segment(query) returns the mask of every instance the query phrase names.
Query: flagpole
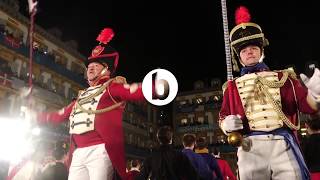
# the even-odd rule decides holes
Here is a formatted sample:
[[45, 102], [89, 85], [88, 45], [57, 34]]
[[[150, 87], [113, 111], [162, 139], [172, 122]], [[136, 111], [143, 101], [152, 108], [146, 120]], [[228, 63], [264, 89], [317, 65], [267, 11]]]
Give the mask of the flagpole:
[[[226, 61], [227, 71], [227, 81], [228, 79], [227, 88], [227, 92], [229, 101], [230, 113], [232, 115], [236, 115], [235, 108], [235, 102], [233, 94], [234, 84], [233, 79], [231, 58], [231, 50], [229, 33], [228, 24], [227, 8], [226, 4], [226, 0], [221, 0], [222, 13], [223, 23], [224, 36], [225, 48]], [[242, 135], [237, 132], [233, 132], [228, 135], [228, 143], [234, 146], [238, 146], [240, 145], [242, 140]]]
[[29, 82], [28, 82], [30, 93], [29, 91], [28, 97], [28, 101], [30, 107], [31, 105], [31, 97], [33, 86], [33, 66], [33, 43], [34, 25], [35, 17], [37, 9], [36, 8], [37, 2], [35, 2], [32, 0], [28, 0], [29, 9], [30, 19], [29, 37]]
[[232, 95], [232, 91], [233, 85], [232, 87], [233, 79], [232, 69], [231, 58], [231, 52], [229, 36], [228, 22], [227, 13], [226, 0], [221, 0], [222, 9], [223, 27], [224, 35], [225, 49], [226, 61], [227, 71], [228, 89], [229, 98], [230, 104], [230, 108], [231, 114], [234, 114], [234, 100]]

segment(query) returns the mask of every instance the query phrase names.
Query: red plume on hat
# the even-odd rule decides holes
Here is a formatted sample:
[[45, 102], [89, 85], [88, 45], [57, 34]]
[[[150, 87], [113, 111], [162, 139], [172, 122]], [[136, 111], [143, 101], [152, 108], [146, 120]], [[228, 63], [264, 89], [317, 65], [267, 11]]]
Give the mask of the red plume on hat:
[[104, 28], [98, 36], [96, 40], [100, 42], [101, 43], [105, 44], [105, 45], [113, 38], [114, 34], [113, 30], [110, 28]]
[[245, 23], [250, 22], [251, 18], [251, 16], [248, 9], [244, 6], [240, 6], [239, 9], [238, 7], [235, 13], [235, 21], [237, 25], [243, 23]]

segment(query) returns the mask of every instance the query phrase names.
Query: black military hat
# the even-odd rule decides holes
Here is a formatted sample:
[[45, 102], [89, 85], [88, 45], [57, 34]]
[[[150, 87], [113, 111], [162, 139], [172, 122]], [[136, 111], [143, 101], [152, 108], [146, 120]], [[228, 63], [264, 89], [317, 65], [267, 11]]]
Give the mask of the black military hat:
[[105, 66], [107, 65], [110, 71], [113, 72], [116, 70], [118, 64], [119, 56], [118, 52], [113, 48], [111, 46], [107, 46], [107, 45], [111, 40], [113, 38], [114, 34], [113, 30], [110, 28], [104, 28], [99, 35], [96, 40], [99, 41], [99, 45], [98, 45], [94, 48], [93, 49], [91, 54], [86, 61], [84, 61], [85, 66], [88, 67], [89, 64], [93, 62], [98, 62]]
[[[261, 28], [258, 24], [251, 22], [250, 21], [251, 17], [247, 8], [243, 6], [240, 6], [236, 11], [235, 16], [235, 20], [237, 25], [231, 30], [230, 34], [230, 38], [232, 51], [232, 55], [233, 59], [238, 59], [241, 64], [240, 57], [240, 51], [245, 47], [249, 45], [255, 45], [259, 47], [263, 52], [263, 47], [267, 46], [269, 44], [263, 33]], [[235, 62], [237, 61], [232, 61]]]

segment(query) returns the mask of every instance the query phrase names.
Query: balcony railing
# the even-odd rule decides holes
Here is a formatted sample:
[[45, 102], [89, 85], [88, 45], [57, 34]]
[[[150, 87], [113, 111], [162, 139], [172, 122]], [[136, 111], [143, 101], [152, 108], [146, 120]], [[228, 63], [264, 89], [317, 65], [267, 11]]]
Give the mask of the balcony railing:
[[[34, 62], [35, 62], [40, 65], [45, 66], [50, 69], [59, 74], [85, 87], [87, 83], [81, 75], [78, 75], [64, 67], [55, 63], [54, 57], [50, 55], [48, 55], [38, 51], [34, 51]], [[0, 33], [0, 44], [26, 57], [27, 59], [29, 56], [29, 50], [27, 46], [23, 44], [19, 46], [13, 46], [6, 40], [6, 36], [2, 33]]]
[[184, 133], [193, 132], [197, 132], [206, 131], [213, 130], [216, 128], [212, 125], [208, 124], [204, 124], [200, 125], [195, 125], [182, 127], [178, 127], [177, 129], [178, 133]]

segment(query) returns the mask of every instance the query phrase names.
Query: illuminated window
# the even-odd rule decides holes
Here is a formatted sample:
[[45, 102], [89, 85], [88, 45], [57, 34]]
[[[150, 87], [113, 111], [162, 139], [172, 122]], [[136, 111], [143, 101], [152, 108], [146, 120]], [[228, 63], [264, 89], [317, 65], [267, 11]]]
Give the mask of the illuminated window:
[[197, 119], [197, 123], [202, 124], [204, 124], [204, 117], [198, 117]]
[[222, 96], [215, 96], [212, 98], [216, 101], [220, 101], [221, 97]]
[[56, 63], [62, 66], [66, 66], [67, 62], [67, 58], [61, 53], [55, 50], [52, 51], [54, 52], [52, 52], [55, 58], [55, 63]]
[[220, 143], [224, 143], [222, 144], [226, 143], [226, 136], [224, 135], [218, 135], [217, 138], [217, 142]]
[[193, 102], [196, 104], [199, 104], [200, 105], [204, 103], [205, 99], [206, 98], [200, 96], [194, 99], [193, 98]]
[[187, 125], [188, 121], [187, 118], [183, 118], [182, 120], [181, 118], [181, 125]]
[[222, 97], [219, 95], [214, 95], [209, 97], [209, 102], [220, 102]]
[[187, 101], [185, 100], [181, 101], [178, 103], [181, 105], [186, 105], [187, 103]]
[[33, 43], [33, 49], [34, 49], [46, 54], [48, 51], [48, 46], [43, 43], [39, 42], [41, 41], [34, 40]]

